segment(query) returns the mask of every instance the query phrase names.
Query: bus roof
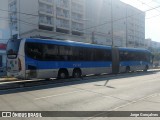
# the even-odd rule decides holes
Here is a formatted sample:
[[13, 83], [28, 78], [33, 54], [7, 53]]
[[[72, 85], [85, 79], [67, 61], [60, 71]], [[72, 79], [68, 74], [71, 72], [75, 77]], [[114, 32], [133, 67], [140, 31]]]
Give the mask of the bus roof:
[[25, 40], [28, 42], [45, 43], [53, 44], [62, 45], [67, 45], [71, 46], [84, 47], [96, 48], [111, 49], [112, 47], [111, 46], [99, 45], [87, 43], [78, 42], [67, 40], [59, 40], [51, 39], [53, 40], [49, 39], [45, 39], [33, 38], [29, 38]]
[[[92, 48], [107, 49], [112, 49], [112, 47], [110, 46], [101, 45], [86, 43], [81, 42], [77, 42], [69, 40], [63, 40], [49, 39], [32, 38], [27, 38], [26, 41], [29, 42], [44, 43], [48, 44], [47, 43], [51, 44], [64, 45], [74, 46], [81, 47], [88, 47]], [[124, 51], [135, 51], [139, 52], [137, 51], [141, 52], [139, 51], [143, 52], [147, 52], [151, 53], [149, 50], [141, 48], [130, 48], [118, 47], [119, 50]]]

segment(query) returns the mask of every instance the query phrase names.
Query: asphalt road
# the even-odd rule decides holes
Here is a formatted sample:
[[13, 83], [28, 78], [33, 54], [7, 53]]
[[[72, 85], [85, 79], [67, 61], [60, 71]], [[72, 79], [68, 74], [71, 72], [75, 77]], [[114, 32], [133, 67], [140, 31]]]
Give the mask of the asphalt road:
[[[90, 80], [62, 83], [54, 85], [47, 85], [27, 88], [23, 88], [11, 90], [0, 91], [0, 111], [147, 111], [160, 111], [160, 72], [151, 72], [127, 75], [103, 78], [92, 79]], [[107, 120], [105, 119], [114, 120], [119, 120], [120, 118], [116, 118], [96, 117], [83, 117], [71, 118], [67, 117], [59, 118], [44, 118], [42, 119], [53, 120], [86, 120], [90, 119], [97, 120]], [[131, 118], [121, 118], [123, 120], [130, 120]], [[152, 118], [156, 120], [160, 119], [160, 118]], [[144, 118], [137, 118], [140, 120]], [[151, 118], [146, 118], [150, 120]], [[134, 120], [135, 118], [131, 119]]]

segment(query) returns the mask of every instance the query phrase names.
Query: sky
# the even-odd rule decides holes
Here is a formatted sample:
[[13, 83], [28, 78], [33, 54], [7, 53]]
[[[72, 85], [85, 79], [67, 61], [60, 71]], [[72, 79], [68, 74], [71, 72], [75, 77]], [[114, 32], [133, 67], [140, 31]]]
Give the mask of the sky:
[[[147, 12], [146, 13], [145, 34], [145, 38], [150, 38], [154, 41], [160, 42], [160, 7], [159, 8], [151, 10]], [[155, 7], [160, 6], [160, 1], [160, 0], [121, 0], [121, 1], [131, 5], [143, 11], [145, 11], [151, 9]], [[9, 28], [7, 22], [7, 21], [2, 20], [1, 17], [5, 17], [6, 18], [8, 14], [7, 12], [0, 11], [0, 34], [1, 32], [6, 33], [6, 32]], [[8, 6], [7, 1], [9, 0], [0, 0], [0, 9], [7, 9]], [[7, 34], [0, 36], [1, 38], [2, 36], [5, 40], [7, 37], [9, 32], [7, 32]]]

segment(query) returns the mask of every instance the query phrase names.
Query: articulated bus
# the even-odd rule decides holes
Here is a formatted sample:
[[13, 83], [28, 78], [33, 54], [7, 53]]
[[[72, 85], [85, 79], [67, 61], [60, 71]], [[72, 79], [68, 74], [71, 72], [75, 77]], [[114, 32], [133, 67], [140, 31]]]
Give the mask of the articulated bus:
[[142, 70], [147, 71], [152, 65], [152, 54], [148, 50], [142, 49], [121, 48], [108, 46], [83, 43], [70, 41], [68, 40], [64, 41], [58, 40], [50, 40], [35, 38], [28, 38], [24, 39], [14, 40], [9, 40], [7, 47], [7, 71], [8, 76], [10, 76], [22, 79], [32, 79], [36, 78], [45, 79], [54, 78], [58, 78], [62, 79], [70, 77], [78, 78], [79, 77], [91, 74], [102, 74], [107, 73], [105, 74], [116, 73], [133, 71]]

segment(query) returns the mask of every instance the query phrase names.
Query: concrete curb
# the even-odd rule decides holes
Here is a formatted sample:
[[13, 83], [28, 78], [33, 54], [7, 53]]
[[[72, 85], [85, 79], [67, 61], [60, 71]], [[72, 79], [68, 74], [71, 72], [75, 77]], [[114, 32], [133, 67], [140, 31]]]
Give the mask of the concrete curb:
[[17, 88], [29, 87], [38, 86], [52, 84], [61, 84], [67, 82], [73, 82], [85, 80], [91, 80], [99, 78], [113, 77], [116, 75], [104, 75], [100, 76], [94, 76], [82, 78], [73, 78], [61, 80], [53, 80], [55, 81], [49, 80], [50, 81], [42, 80], [35, 80], [23, 81], [25, 80], [21, 81], [16, 80], [18, 81], [10, 81], [4, 82], [0, 84], [0, 90], [16, 89]]
[[15, 78], [0, 78], [0, 82], [6, 82], [13, 81], [17, 81], [19, 79]]

